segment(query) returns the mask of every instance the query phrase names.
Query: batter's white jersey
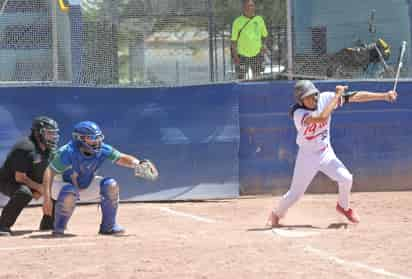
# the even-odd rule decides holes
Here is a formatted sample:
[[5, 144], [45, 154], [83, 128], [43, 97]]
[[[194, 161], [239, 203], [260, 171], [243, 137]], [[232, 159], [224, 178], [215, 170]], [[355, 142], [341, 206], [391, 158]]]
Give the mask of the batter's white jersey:
[[304, 120], [309, 116], [319, 115], [330, 102], [331, 102], [335, 95], [335, 93], [331, 92], [322, 92], [318, 98], [318, 104], [316, 110], [309, 110], [304, 108], [300, 108], [295, 111], [293, 117], [295, 126], [297, 130], [297, 137], [296, 142], [300, 149], [303, 149], [308, 152], [312, 151], [314, 152], [322, 150], [330, 146], [330, 129], [331, 115], [324, 123], [314, 123], [306, 125], [304, 124]]

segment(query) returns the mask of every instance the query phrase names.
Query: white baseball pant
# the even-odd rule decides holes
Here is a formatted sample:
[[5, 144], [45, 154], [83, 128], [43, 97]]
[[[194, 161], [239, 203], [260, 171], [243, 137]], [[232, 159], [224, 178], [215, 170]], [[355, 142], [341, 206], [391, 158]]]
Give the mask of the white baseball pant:
[[284, 217], [290, 207], [298, 201], [304, 194], [317, 172], [320, 171], [338, 183], [338, 192], [339, 190], [338, 201], [340, 206], [347, 210], [349, 207], [349, 199], [353, 181], [352, 174], [347, 169], [341, 161], [337, 158], [333, 149], [329, 146], [323, 151], [313, 153], [300, 149], [297, 154], [291, 186], [287, 193], [282, 198], [277, 208], [273, 212], [280, 218]]

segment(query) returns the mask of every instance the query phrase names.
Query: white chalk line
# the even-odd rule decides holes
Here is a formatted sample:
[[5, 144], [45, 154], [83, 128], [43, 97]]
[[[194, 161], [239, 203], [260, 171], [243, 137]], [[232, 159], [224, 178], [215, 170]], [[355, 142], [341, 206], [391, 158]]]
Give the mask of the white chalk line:
[[77, 246], [95, 246], [96, 244], [97, 243], [89, 242], [85, 242], [83, 243], [73, 243], [67, 244], [47, 245], [39, 245], [16, 247], [6, 247], [0, 248], [0, 251], [5, 251], [26, 250], [42, 249], [53, 248], [63, 248]]
[[380, 268], [376, 268], [359, 262], [351, 261], [346, 261], [342, 259], [335, 256], [331, 255], [326, 252], [319, 249], [314, 248], [310, 246], [306, 246], [303, 250], [311, 252], [319, 256], [324, 259], [335, 262], [336, 263], [342, 266], [349, 267], [354, 267], [360, 269], [366, 270], [373, 273], [399, 279], [412, 279], [412, 277], [410, 277], [395, 273], [386, 271], [384, 269]]
[[278, 228], [273, 228], [270, 233], [272, 233], [281, 236], [281, 237], [294, 238], [304, 237], [316, 235], [320, 234], [320, 232], [318, 231], [311, 231], [293, 230], [289, 229], [285, 228], [286, 229]]
[[176, 216], [186, 217], [197, 221], [208, 223], [216, 223], [216, 220], [191, 214], [186, 213], [174, 210], [171, 209], [166, 207], [160, 207], [159, 209], [162, 211], [169, 213]]
[[[346, 261], [342, 259], [310, 246], [306, 246], [303, 250], [311, 252], [325, 259], [333, 261], [338, 264], [346, 267], [351, 266], [360, 269], [366, 270], [373, 273], [390, 277], [400, 279], [412, 279], [412, 277], [410, 277], [395, 273], [387, 271], [382, 268], [377, 268], [364, 264], [360, 262], [350, 261]], [[320, 234], [320, 232], [301, 231], [297, 231], [281, 229], [271, 229], [270, 233], [278, 235], [282, 237], [294, 238], [310, 236]], [[178, 211], [165, 207], [159, 207], [160, 210], [171, 214], [176, 216], [187, 217], [199, 221], [207, 223], [214, 223], [217, 221], [212, 219], [190, 214]]]

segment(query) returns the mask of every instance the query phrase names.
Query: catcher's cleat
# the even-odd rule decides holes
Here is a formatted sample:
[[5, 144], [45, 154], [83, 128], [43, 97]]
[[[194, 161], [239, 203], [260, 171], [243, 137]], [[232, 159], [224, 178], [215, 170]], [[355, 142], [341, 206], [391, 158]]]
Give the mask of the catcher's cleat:
[[275, 228], [280, 226], [279, 221], [280, 219], [272, 210], [269, 215], [267, 220], [266, 225], [267, 226], [271, 228]]
[[0, 236], [11, 236], [12, 234], [11, 230], [10, 229], [10, 228], [3, 226], [0, 225]]
[[339, 204], [340, 203], [337, 203], [336, 208], [337, 212], [338, 212], [346, 217], [350, 222], [355, 223], [359, 223], [360, 221], [360, 220], [359, 216], [355, 213], [353, 209], [349, 208], [348, 210], [344, 210]]
[[67, 236], [63, 233], [65, 232], [53, 231], [52, 234], [53, 237], [57, 238], [61, 238]]
[[99, 234], [106, 235], [118, 235], [123, 234], [125, 233], [125, 229], [122, 226], [115, 224], [111, 230], [105, 231], [101, 229], [99, 230]]

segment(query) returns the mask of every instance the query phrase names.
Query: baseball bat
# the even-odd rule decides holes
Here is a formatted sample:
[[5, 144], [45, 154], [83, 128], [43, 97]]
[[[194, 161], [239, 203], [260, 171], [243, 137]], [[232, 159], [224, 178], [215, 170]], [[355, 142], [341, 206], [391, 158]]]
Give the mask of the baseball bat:
[[398, 66], [395, 78], [394, 84], [393, 91], [396, 91], [398, 81], [400, 73], [400, 71], [403, 65], [403, 60], [406, 50], [407, 45], [406, 41], [403, 41], [401, 45], [401, 47], [399, 59]]

